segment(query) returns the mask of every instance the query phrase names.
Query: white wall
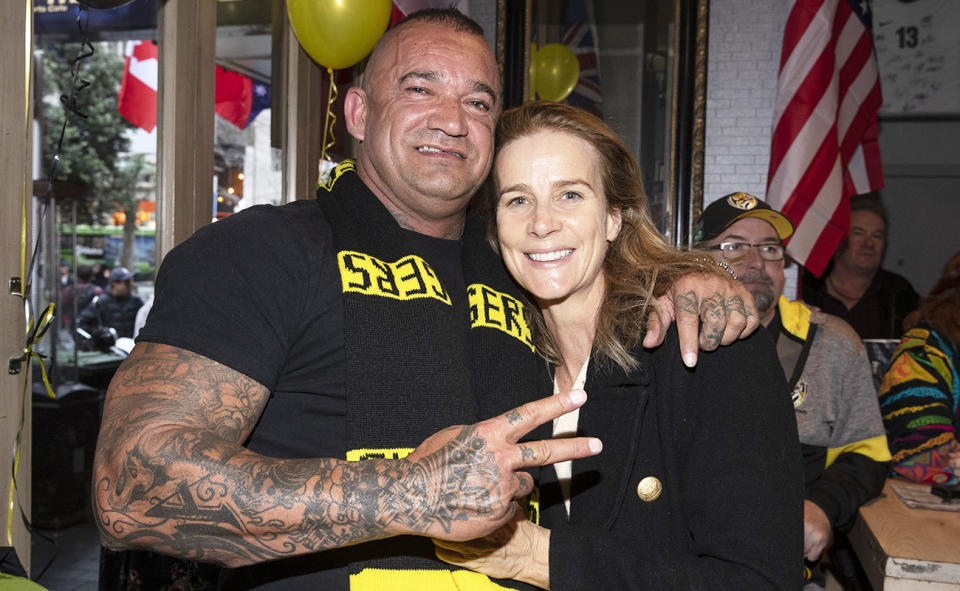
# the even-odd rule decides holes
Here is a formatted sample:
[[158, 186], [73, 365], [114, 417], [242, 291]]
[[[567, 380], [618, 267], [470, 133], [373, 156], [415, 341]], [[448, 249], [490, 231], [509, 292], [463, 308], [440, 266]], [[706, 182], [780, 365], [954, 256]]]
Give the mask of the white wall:
[[939, 276], [946, 261], [960, 249], [960, 121], [897, 121], [881, 120], [880, 139], [886, 186], [880, 193], [887, 208], [890, 225], [888, 247], [883, 267], [906, 276], [921, 295], [926, 295]]

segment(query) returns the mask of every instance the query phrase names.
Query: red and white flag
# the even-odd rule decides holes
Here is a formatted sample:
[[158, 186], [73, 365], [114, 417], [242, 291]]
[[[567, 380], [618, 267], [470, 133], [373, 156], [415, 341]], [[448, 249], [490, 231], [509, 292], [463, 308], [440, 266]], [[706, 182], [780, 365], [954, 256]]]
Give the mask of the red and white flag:
[[253, 83], [252, 79], [244, 75], [217, 66], [215, 74], [215, 112], [241, 129], [245, 128], [248, 122], [253, 100]]
[[391, 17], [388, 29], [393, 26], [406, 16], [418, 10], [426, 8], [445, 8], [452, 7], [457, 9], [462, 13], [469, 16], [469, 4], [468, 0], [393, 0]]
[[785, 27], [779, 74], [767, 192], [767, 202], [794, 222], [796, 230], [789, 243], [789, 253], [817, 276], [821, 274], [849, 227], [849, 197], [883, 188], [883, 178], [877, 134], [877, 114], [882, 102], [876, 57], [873, 48], [867, 2], [854, 0], [788, 0], [789, 14]]
[[135, 42], [127, 42], [125, 52], [125, 66], [118, 97], [118, 112], [131, 123], [149, 132], [155, 129], [157, 117], [158, 59], [158, 46], [151, 41], [139, 41]]

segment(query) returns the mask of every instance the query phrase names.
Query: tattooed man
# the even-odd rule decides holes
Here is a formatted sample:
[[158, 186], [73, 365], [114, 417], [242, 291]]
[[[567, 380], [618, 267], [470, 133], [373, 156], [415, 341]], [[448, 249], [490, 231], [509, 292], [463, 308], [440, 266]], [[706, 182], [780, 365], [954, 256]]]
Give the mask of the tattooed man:
[[[493, 132], [502, 104], [498, 68], [477, 24], [451, 9], [416, 12], [384, 35], [369, 59], [361, 86], [345, 94], [345, 122], [358, 143], [356, 161], [341, 162], [314, 200], [248, 210], [202, 229], [167, 256], [158, 275], [154, 305], [136, 347], [110, 384], [95, 462], [93, 501], [104, 544], [112, 548], [139, 548], [224, 566], [220, 588], [407, 589], [508, 586], [435, 561], [429, 536], [460, 541], [487, 534], [507, 522], [535, 486], [527, 469], [598, 453], [601, 442], [585, 438], [521, 441], [528, 432], [583, 403], [582, 391], [534, 400], [551, 389], [545, 369], [530, 343], [523, 301], [466, 205], [491, 169]], [[717, 313], [725, 300], [747, 295], [741, 286], [715, 277], [697, 276], [681, 278], [661, 305], [661, 322], [676, 308], [688, 365], [695, 363], [698, 313], [704, 312], [703, 348], [713, 348], [757, 324], [743, 309]], [[663, 322], [647, 336], [653, 346], [665, 332]]]

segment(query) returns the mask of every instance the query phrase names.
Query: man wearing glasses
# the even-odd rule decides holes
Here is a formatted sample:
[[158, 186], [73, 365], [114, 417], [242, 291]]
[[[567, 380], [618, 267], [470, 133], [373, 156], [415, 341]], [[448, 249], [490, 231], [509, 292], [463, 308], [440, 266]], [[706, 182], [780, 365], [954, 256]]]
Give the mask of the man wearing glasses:
[[787, 218], [756, 197], [745, 193], [732, 193], [710, 204], [703, 212], [697, 232], [698, 244], [742, 282], [753, 296], [760, 321], [773, 337], [795, 409], [805, 467], [804, 550], [813, 589], [823, 577], [814, 567], [834, 531], [843, 532], [851, 526], [860, 505], [880, 494], [890, 456], [866, 352], [856, 332], [845, 322], [798, 301], [790, 301], [782, 295], [785, 282], [785, 248], [782, 241], [793, 233], [793, 225]]

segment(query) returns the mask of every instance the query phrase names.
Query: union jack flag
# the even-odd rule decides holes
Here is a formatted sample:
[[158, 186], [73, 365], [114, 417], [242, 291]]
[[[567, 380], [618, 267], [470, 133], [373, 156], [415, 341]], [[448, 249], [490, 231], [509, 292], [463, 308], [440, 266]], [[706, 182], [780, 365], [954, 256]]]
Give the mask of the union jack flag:
[[578, 58], [580, 72], [578, 84], [566, 99], [566, 103], [587, 111], [603, 119], [601, 106], [603, 101], [597, 51], [597, 37], [592, 0], [579, 2], [568, 2], [566, 11], [567, 31], [562, 40], [563, 44], [570, 48]]

